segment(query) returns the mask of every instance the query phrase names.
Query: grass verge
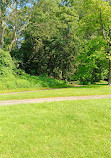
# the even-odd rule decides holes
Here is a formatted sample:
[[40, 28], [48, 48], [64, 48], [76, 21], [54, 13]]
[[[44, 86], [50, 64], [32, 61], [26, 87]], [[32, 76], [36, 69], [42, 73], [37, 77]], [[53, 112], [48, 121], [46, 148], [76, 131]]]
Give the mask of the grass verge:
[[70, 88], [54, 89], [50, 90], [38, 91], [33, 91], [25, 93], [19, 93], [9, 94], [11, 93], [7, 94], [1, 94], [0, 96], [0, 100], [6, 100], [23, 99], [30, 99], [39, 98], [58, 97], [73, 96], [77, 96], [94, 95], [100, 95], [111, 94], [111, 86], [97, 85], [93, 85], [91, 86], [75, 87]]
[[103, 99], [99, 100], [95, 100], [73, 101], [67, 101], [47, 103], [37, 104], [28, 104], [13, 106], [5, 106], [0, 107], [0, 157], [5, 158], [9, 157], [14, 158], [20, 157], [21, 158], [33, 157], [52, 158], [50, 157], [59, 158], [57, 157], [64, 158], [64, 157], [71, 158], [84, 158], [88, 157], [93, 158], [100, 158], [104, 157], [107, 158], [111, 157], [111, 149], [110, 151], [111, 143], [111, 109], [111, 99]]

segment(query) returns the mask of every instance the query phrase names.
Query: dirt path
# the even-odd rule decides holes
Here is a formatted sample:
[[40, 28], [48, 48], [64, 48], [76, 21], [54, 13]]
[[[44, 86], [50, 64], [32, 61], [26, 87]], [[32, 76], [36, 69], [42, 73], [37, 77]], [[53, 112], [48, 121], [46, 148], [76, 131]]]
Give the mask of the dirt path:
[[111, 94], [107, 95], [101, 95], [87, 96], [77, 96], [63, 97], [58, 97], [48, 98], [44, 98], [30, 99], [15, 100], [12, 100], [0, 101], [0, 106], [7, 105], [21, 104], [36, 103], [51, 102], [56, 101], [71, 100], [78, 100], [93, 99], [98, 99], [107, 98], [111, 98]]

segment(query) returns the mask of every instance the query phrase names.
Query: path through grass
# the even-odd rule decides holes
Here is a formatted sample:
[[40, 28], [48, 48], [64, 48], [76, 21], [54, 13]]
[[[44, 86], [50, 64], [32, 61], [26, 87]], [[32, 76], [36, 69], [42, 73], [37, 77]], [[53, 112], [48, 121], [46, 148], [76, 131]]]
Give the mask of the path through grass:
[[68, 101], [37, 104], [28, 104], [13, 106], [0, 107], [0, 158], [9, 158], [7, 157], [16, 158], [28, 158], [32, 157], [43, 158], [66, 158], [64, 157], [71, 158], [84, 158], [88, 157], [93, 158], [107, 158], [111, 157], [111, 149], [110, 151], [111, 143], [111, 99], [102, 99], [100, 100], [95, 100], [73, 101]]

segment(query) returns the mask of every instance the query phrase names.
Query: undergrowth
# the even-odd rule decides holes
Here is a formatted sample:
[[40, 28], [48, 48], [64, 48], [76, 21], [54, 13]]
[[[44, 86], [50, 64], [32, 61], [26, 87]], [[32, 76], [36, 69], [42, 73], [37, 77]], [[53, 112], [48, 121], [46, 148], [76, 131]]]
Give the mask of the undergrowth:
[[39, 87], [37, 88], [41, 87], [54, 88], [60, 87], [61, 88], [66, 86], [65, 82], [63, 81], [58, 80], [51, 78], [47, 76], [48, 77], [35, 76], [31, 76], [27, 74], [25, 74], [21, 76], [17, 75], [12, 77], [6, 77], [0, 78], [0, 90], [10, 89], [23, 88], [34, 88]]
[[14, 64], [10, 55], [8, 52], [4, 52], [4, 51], [0, 49], [0, 90], [16, 89], [19, 88], [38, 88], [43, 87], [50, 88], [54, 88], [61, 87], [59, 88], [65, 87], [67, 86], [65, 82], [66, 81], [63, 81], [48, 77], [49, 76], [32, 76], [28, 74], [27, 74], [21, 70], [17, 70], [15, 65]]

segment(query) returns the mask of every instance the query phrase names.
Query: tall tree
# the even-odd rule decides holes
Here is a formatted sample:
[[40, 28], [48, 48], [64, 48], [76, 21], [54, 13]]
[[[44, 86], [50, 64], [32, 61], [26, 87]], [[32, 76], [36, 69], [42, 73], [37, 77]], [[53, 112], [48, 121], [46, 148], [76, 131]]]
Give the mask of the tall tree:
[[[0, 48], [3, 49], [4, 47], [4, 39], [5, 31], [7, 27], [11, 27], [10, 28], [11, 33], [12, 31], [13, 37], [10, 42], [10, 39], [9, 42], [9, 52], [11, 51], [12, 47], [12, 46], [17, 40], [17, 39], [22, 31], [26, 28], [29, 23], [30, 19], [31, 15], [30, 17], [31, 11], [31, 6], [32, 2], [34, 1], [28, 0], [1, 0], [0, 3]], [[28, 5], [29, 3], [30, 5]]]
[[[98, 51], [102, 50], [102, 54], [103, 52], [109, 60], [109, 85], [111, 85], [111, 10], [110, 1], [96, 0], [85, 0], [79, 1], [71, 0], [72, 4], [75, 4], [75, 6], [79, 15], [79, 27], [78, 32], [81, 36], [80, 37], [84, 44], [86, 43], [87, 45], [88, 41], [92, 41], [92, 45], [94, 40], [98, 39], [98, 45], [100, 45], [100, 47], [95, 47], [95, 52]], [[103, 42], [100, 41], [102, 40]], [[103, 44], [104, 42], [104, 46]], [[93, 50], [92, 51], [93, 53]]]
[[[28, 35], [26, 34], [25, 42], [20, 50], [25, 53], [23, 53], [23, 57], [25, 68], [27, 70], [31, 67], [32, 70], [34, 66], [35, 73], [39, 75], [41, 73], [46, 73], [46, 74], [54, 76], [54, 77], [67, 78], [71, 75], [68, 74], [75, 71], [71, 68], [74, 67], [73, 61], [74, 63], [74, 57], [76, 53], [77, 41], [77, 37], [75, 33], [77, 28], [77, 23], [78, 17], [73, 7], [68, 7], [58, 1], [54, 0], [53, 1], [45, 0], [46, 1], [40, 0], [34, 8], [31, 20], [32, 22], [29, 26], [27, 32], [25, 32], [30, 34]], [[29, 54], [29, 49], [27, 50], [26, 46], [29, 42], [30, 40], [31, 48], [33, 48]], [[24, 46], [24, 50], [22, 49]], [[31, 64], [32, 66], [28, 66]], [[35, 68], [38, 67], [38, 69]], [[41, 65], [42, 62], [42, 67]]]

